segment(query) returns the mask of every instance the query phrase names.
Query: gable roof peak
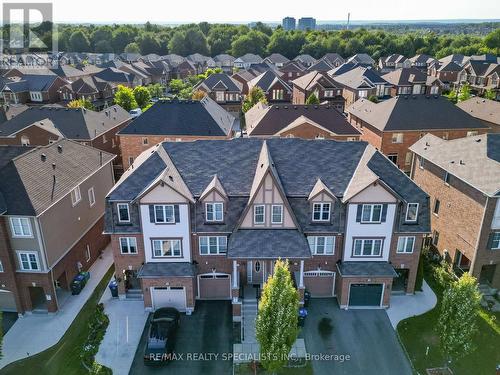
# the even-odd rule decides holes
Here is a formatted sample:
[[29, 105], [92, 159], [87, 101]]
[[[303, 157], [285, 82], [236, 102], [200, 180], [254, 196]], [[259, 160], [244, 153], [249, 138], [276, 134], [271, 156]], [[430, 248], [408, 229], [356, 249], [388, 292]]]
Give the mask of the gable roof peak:
[[199, 200], [203, 200], [211, 191], [215, 190], [226, 199], [228, 199], [227, 193], [226, 192], [220, 180], [219, 179], [217, 174], [216, 173], [210, 182], [202, 193], [199, 199]]
[[309, 195], [308, 200], [312, 199], [322, 192], [326, 192], [328, 194], [333, 198], [335, 198], [335, 196], [331, 190], [324, 184], [319, 176], [314, 186]]

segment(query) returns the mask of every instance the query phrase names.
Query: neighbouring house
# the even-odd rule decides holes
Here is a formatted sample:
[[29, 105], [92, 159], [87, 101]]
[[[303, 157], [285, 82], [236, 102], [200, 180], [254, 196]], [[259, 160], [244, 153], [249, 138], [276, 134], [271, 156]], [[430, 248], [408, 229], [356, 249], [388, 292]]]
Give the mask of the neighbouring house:
[[262, 73], [260, 73], [255, 71], [251, 69], [246, 69], [244, 70], [240, 70], [234, 73], [231, 77], [242, 85], [242, 93], [243, 95], [247, 95], [249, 91], [248, 83], [253, 79]]
[[307, 68], [311, 66], [316, 63], [316, 59], [313, 57], [307, 54], [302, 54], [297, 56], [292, 60], [298, 62]]
[[494, 287], [494, 292], [500, 288], [500, 206], [500, 134], [486, 134], [452, 140], [444, 140], [431, 134], [428, 134], [409, 148], [415, 155], [411, 173], [413, 179], [430, 197], [431, 213], [432, 245], [451, 266], [458, 277], [466, 272], [477, 278], [482, 292]]
[[201, 101], [192, 100], [160, 100], [140, 116], [135, 119], [119, 132], [121, 154], [123, 158], [125, 168], [133, 168], [134, 161], [142, 152], [165, 140], [180, 141], [191, 141], [199, 139], [228, 139], [232, 137], [234, 132], [239, 130], [239, 119], [233, 116], [208, 96], [205, 96]]
[[388, 157], [393, 163], [406, 172], [410, 171], [412, 158], [409, 147], [426, 134], [430, 133], [444, 139], [453, 139], [485, 133], [490, 129], [483, 123], [463, 111], [446, 98], [441, 96], [430, 96], [417, 95], [393, 97], [377, 104], [365, 99], [360, 99], [347, 109], [349, 122], [362, 132], [361, 140], [366, 140]]
[[342, 87], [331, 78], [327, 74], [313, 71], [292, 81], [293, 87], [293, 91], [292, 100], [293, 104], [305, 104], [310, 95], [313, 94], [319, 99], [320, 103], [326, 102], [335, 107], [338, 111], [343, 112], [344, 108], [344, 99], [342, 95]]
[[357, 67], [342, 74], [336, 75], [333, 79], [338, 86], [342, 88], [342, 94], [345, 101], [345, 107], [347, 107], [356, 101], [361, 98], [370, 98], [371, 96], [375, 96], [380, 99], [390, 96], [390, 90], [392, 85], [382, 78], [375, 70], [361, 66], [357, 66]]
[[405, 95], [441, 95], [443, 84], [435, 77], [430, 77], [424, 72], [414, 67], [410, 67], [408, 68], [403, 68], [397, 69], [382, 76], [383, 79], [392, 85], [390, 92], [390, 96]]
[[473, 60], [471, 59], [458, 74], [458, 80], [457, 85], [459, 89], [461, 85], [469, 84], [472, 92], [480, 95], [484, 94], [486, 90], [491, 90], [495, 92], [498, 100], [500, 97], [500, 63], [494, 63], [478, 60]]
[[341, 141], [354, 141], [359, 140], [361, 133], [349, 123], [345, 117], [336, 108], [329, 104], [319, 105], [267, 105], [260, 102], [245, 113], [245, 123], [248, 136], [253, 137], [261, 137], [266, 138], [275, 136], [290, 138], [294, 137], [308, 139], [333, 139]]
[[458, 79], [458, 74], [462, 71], [462, 67], [453, 61], [449, 61], [451, 62], [443, 63], [439, 62], [432, 65], [428, 70], [427, 74], [432, 77], [435, 77], [441, 81], [446, 89], [449, 89]]
[[262, 89], [264, 93], [268, 103], [290, 102], [292, 97], [292, 87], [284, 80], [280, 77], [279, 73], [273, 72], [275, 71], [268, 70], [248, 82], [248, 87], [249, 91], [254, 87], [258, 87]]
[[264, 58], [264, 62], [265, 62], [273, 66], [277, 69], [279, 69], [289, 62], [290, 60], [284, 56], [278, 53], [274, 53]]
[[241, 106], [241, 101], [243, 96], [242, 89], [243, 85], [238, 81], [227, 74], [223, 73], [216, 73], [209, 76], [195, 87], [196, 90], [200, 90], [204, 92], [213, 100], [229, 112], [239, 113]]
[[70, 82], [78, 79], [84, 77], [89, 76], [88, 72], [77, 68], [70, 65], [60, 65], [56, 68], [50, 68], [50, 71], [65, 80]]
[[205, 56], [199, 53], [193, 53], [195, 54], [188, 55], [185, 59], [191, 62], [192, 62], [196, 69], [196, 74], [200, 74], [204, 72], [208, 67], [208, 61], [211, 60], [211, 57]]
[[425, 54], [418, 54], [413, 57], [409, 59], [412, 67], [423, 70], [423, 71], [427, 71], [430, 66], [438, 61], [434, 58]]
[[364, 142], [346, 142], [277, 138], [266, 139], [239, 138], [228, 141], [202, 140], [191, 142], [164, 142], [143, 153], [109, 193], [106, 199], [106, 234], [110, 234], [117, 274], [124, 276], [118, 285], [119, 297], [143, 295], [146, 310], [169, 306], [191, 314], [198, 299], [228, 300], [232, 302], [234, 320], [241, 320], [242, 306], [257, 295], [246, 294], [242, 299], [241, 289], [247, 288], [261, 288], [273, 270], [274, 261], [280, 258], [289, 260], [292, 274], [302, 302], [306, 288], [313, 297], [336, 298], [341, 308], [385, 308], [390, 306], [392, 293], [413, 293], [423, 237], [430, 233], [428, 196], [372, 146]]
[[322, 58], [322, 59], [327, 61], [335, 68], [345, 63], [345, 59], [337, 53], [326, 53]]
[[27, 105], [21, 104], [6, 104], [0, 107], [0, 124], [1, 124], [11, 119], [29, 108]]
[[490, 127], [490, 132], [500, 133], [500, 102], [483, 98], [478, 97], [474, 97], [467, 100], [457, 103], [457, 106], [465, 112], [483, 122], [486, 126]]
[[59, 101], [59, 89], [68, 82], [54, 74], [47, 75], [41, 74], [27, 74], [17, 79], [5, 81], [1, 90], [4, 102], [8, 104], [40, 104], [55, 103]]
[[110, 235], [103, 235], [104, 198], [114, 183], [112, 162], [114, 155], [68, 140], [60, 140], [52, 144], [35, 148], [18, 146], [0, 146], [0, 243], [0, 279], [1, 289], [0, 310], [22, 313], [30, 311], [53, 313], [60, 309], [71, 293], [70, 285], [77, 272], [88, 270], [110, 241]]
[[392, 54], [388, 56], [380, 57], [378, 64], [378, 68], [381, 73], [387, 73], [398, 69], [411, 67], [411, 62], [405, 56], [398, 54]]
[[316, 71], [318, 72], [325, 73], [335, 68], [335, 66], [327, 59], [323, 58], [318, 60], [313, 64], [307, 68], [307, 71], [310, 72]]
[[345, 62], [353, 62], [361, 66], [368, 67], [374, 67], [376, 64], [375, 60], [365, 53], [359, 53], [352, 56]]
[[131, 120], [129, 113], [119, 106], [115, 105], [100, 112], [93, 111], [81, 108], [47, 107], [30, 107], [16, 116], [0, 125], [0, 145], [42, 146], [53, 143], [63, 137], [117, 156], [113, 161], [116, 174], [120, 175], [123, 169], [117, 132], [128, 124]]
[[300, 62], [292, 60], [286, 63], [279, 69], [279, 73], [281, 74], [281, 78], [284, 80], [292, 87], [292, 81], [302, 76], [307, 73], [305, 68]]
[[84, 77], [60, 87], [59, 92], [61, 101], [66, 104], [73, 100], [84, 99], [82, 100], [87, 100], [97, 109], [101, 109], [109, 106], [113, 103], [116, 86], [109, 82], [96, 77]]
[[251, 67], [251, 65], [255, 64], [259, 64], [264, 62], [264, 60], [258, 55], [248, 53], [244, 55], [235, 59], [233, 63], [234, 67], [240, 69], [247, 69]]
[[334, 77], [345, 73], [355, 68], [361, 66], [355, 62], [348, 62], [328, 71], [328, 75], [332, 77]]
[[470, 58], [471, 57], [460, 54], [453, 54], [446, 56], [438, 60], [439, 65], [445, 65], [452, 62], [460, 66], [464, 66], [470, 59]]
[[207, 64], [208, 68], [212, 68], [213, 69], [218, 68], [222, 69], [223, 72], [227, 74], [232, 74], [233, 72], [234, 62], [235, 58], [232, 56], [228, 54], [219, 54], [207, 61]]
[[128, 87], [133, 88], [141, 84], [141, 80], [135, 75], [131, 73], [112, 67], [108, 67], [99, 72], [95, 73], [94, 77], [98, 78], [104, 81], [108, 82], [113, 85], [122, 85]]

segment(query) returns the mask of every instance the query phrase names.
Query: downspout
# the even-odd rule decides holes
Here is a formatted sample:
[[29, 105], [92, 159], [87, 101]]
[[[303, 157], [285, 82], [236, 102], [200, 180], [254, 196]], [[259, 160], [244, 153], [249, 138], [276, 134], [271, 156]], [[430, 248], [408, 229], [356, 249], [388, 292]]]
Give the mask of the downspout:
[[487, 209], [490, 198], [487, 195], [486, 200], [486, 202], [484, 208], [483, 217], [482, 217], [480, 226], [479, 230], [479, 234], [476, 242], [476, 246], [474, 254], [469, 272], [469, 274], [473, 275], [473, 272], [477, 258], [477, 254], [479, 250], [479, 245], [481, 238], [482, 231], [484, 224]]

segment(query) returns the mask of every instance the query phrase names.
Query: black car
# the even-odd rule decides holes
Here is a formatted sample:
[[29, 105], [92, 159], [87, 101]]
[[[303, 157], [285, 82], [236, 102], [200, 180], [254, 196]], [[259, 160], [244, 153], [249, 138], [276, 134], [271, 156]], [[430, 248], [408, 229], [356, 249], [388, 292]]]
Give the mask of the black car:
[[172, 359], [172, 354], [174, 349], [176, 333], [180, 322], [180, 312], [174, 308], [160, 308], [154, 312], [149, 322], [149, 329], [144, 356], [144, 363], [147, 365], [161, 364], [166, 363]]

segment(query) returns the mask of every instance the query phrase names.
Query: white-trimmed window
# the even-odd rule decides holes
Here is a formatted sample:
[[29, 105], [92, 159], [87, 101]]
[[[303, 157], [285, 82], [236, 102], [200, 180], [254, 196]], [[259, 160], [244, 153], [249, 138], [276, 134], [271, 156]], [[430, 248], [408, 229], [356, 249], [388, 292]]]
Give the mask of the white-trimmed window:
[[19, 265], [22, 271], [23, 270], [38, 270], [40, 269], [38, 260], [38, 256], [36, 252], [30, 251], [21, 251], [19, 252], [18, 253]]
[[3, 273], [4, 271], [3, 264], [1, 260], [0, 261], [0, 273]]
[[32, 237], [32, 233], [31, 226], [29, 218], [19, 217], [11, 217], [10, 220], [11, 228], [13, 237]]
[[334, 255], [335, 237], [333, 236], [309, 236], [307, 237], [309, 244], [310, 250], [313, 255]]
[[92, 207], [95, 203], [95, 194], [94, 187], [91, 187], [88, 191], [88, 195], [90, 207]]
[[324, 96], [327, 97], [333, 97], [334, 95], [334, 90], [330, 89], [324, 91]]
[[160, 240], [152, 240], [153, 246], [153, 258], [174, 257], [181, 257], [181, 239], [162, 239]]
[[500, 232], [494, 232], [492, 235], [491, 249], [500, 249]]
[[329, 203], [314, 203], [313, 206], [313, 213], [312, 220], [315, 221], [328, 221], [330, 220], [330, 216], [331, 204]]
[[355, 239], [354, 241], [353, 256], [366, 257], [380, 257], [382, 253], [382, 243], [383, 243], [382, 239]]
[[418, 156], [418, 158], [419, 168], [422, 169], [424, 168], [424, 158], [422, 156]]
[[227, 254], [227, 236], [199, 236], [199, 251], [201, 255], [210, 255]]
[[219, 102], [223, 102], [225, 98], [224, 93], [223, 91], [217, 91], [215, 92], [216, 96], [216, 101]]
[[478, 135], [480, 133], [477, 131], [467, 131], [466, 137], [467, 135], [467, 137], [474, 136]]
[[359, 98], [364, 98], [368, 97], [368, 91], [366, 90], [359, 90], [358, 93]]
[[403, 133], [393, 133], [392, 136], [392, 143], [403, 143]]
[[120, 237], [119, 240], [120, 244], [120, 248], [121, 254], [137, 254], [137, 245], [136, 238], [134, 237]]
[[81, 196], [80, 187], [78, 186], [71, 191], [71, 197], [72, 205], [74, 206], [78, 204], [81, 200]]
[[364, 223], [377, 223], [381, 222], [382, 214], [382, 204], [363, 204], [362, 207], [362, 211], [361, 222]]
[[254, 223], [257, 224], [263, 224], [265, 221], [265, 205], [255, 205], [254, 208]]
[[117, 204], [118, 214], [118, 218], [120, 223], [126, 222], [130, 222], [129, 205], [126, 203], [119, 203]]
[[174, 205], [154, 205], [155, 223], [175, 223], [175, 220]]
[[409, 203], [407, 204], [406, 221], [409, 222], [413, 222], [417, 221], [419, 204], [417, 203]]
[[400, 237], [398, 238], [397, 249], [397, 253], [413, 253], [414, 248], [415, 238], [414, 236], [406, 236], [404, 237]]
[[223, 221], [223, 203], [218, 202], [216, 203], [206, 203], [206, 221], [209, 222], [219, 221]]
[[283, 223], [283, 205], [279, 204], [281, 205], [272, 205], [272, 209], [271, 222], [273, 224], [279, 224]]

